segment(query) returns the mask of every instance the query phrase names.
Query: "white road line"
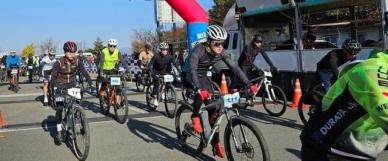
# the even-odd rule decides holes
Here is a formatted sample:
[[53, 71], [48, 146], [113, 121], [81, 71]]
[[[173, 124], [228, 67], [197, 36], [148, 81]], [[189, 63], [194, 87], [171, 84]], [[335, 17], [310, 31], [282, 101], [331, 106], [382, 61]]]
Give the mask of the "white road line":
[[139, 113], [149, 113], [147, 111], [139, 108], [135, 106], [128, 106], [128, 109]]
[[32, 96], [39, 96], [44, 94], [42, 93], [31, 93], [27, 94], [14, 94], [4, 95], [0, 95], [0, 98], [6, 98], [13, 97], [17, 97]]

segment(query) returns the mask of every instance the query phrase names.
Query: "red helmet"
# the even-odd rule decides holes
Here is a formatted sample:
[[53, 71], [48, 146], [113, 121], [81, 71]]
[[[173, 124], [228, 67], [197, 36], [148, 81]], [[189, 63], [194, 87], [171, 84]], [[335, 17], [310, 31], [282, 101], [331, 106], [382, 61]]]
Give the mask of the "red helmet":
[[77, 50], [77, 46], [75, 42], [71, 41], [67, 41], [64, 45], [63, 48], [65, 53], [66, 52], [70, 52], [75, 53]]

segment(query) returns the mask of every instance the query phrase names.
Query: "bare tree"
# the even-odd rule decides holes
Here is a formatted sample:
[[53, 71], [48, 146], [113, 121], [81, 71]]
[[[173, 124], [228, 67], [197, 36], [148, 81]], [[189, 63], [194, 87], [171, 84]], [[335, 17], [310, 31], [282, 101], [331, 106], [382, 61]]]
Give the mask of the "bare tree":
[[[143, 48], [141, 49], [140, 50], [142, 50], [144, 49], [144, 46], [145, 44], [149, 44], [155, 49], [157, 45], [157, 37], [156, 33], [151, 30], [134, 30], [134, 34], [133, 39], [134, 41], [132, 42], [132, 48], [134, 51], [135, 52], [140, 52], [134, 50], [139, 50], [139, 43], [142, 47], [143, 45]], [[135, 48], [133, 45], [137, 44]]]
[[55, 52], [56, 54], [57, 50], [57, 42], [56, 44], [52, 38], [48, 38], [50, 39], [47, 39], [41, 42], [39, 46], [41, 53], [43, 53], [47, 54], [49, 52]]

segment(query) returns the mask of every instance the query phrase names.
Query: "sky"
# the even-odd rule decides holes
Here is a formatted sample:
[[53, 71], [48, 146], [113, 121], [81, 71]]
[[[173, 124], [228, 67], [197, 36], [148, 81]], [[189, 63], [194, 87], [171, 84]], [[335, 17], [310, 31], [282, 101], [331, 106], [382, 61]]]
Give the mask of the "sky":
[[[0, 0], [0, 19], [3, 23], [0, 23], [0, 50], [6, 50], [8, 54], [10, 49], [14, 49], [20, 52], [28, 43], [33, 43], [37, 46], [42, 42], [50, 38], [54, 40], [58, 47], [57, 52], [61, 52], [62, 45], [68, 40], [78, 41], [82, 41], [86, 42], [86, 48], [92, 48], [94, 42], [98, 36], [105, 42], [110, 38], [116, 38], [119, 42], [119, 47], [124, 48], [129, 48], [133, 31], [140, 29], [147, 29], [156, 30], [154, 7], [154, 0]], [[212, 0], [197, 0], [207, 11], [213, 5]]]

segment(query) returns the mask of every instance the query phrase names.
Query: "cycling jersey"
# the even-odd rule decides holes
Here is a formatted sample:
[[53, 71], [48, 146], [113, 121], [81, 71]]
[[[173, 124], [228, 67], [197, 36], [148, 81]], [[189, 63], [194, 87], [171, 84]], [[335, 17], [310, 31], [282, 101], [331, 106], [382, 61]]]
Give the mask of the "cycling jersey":
[[14, 67], [18, 67], [16, 68], [20, 67], [21, 62], [20, 57], [15, 55], [16, 56], [10, 56], [10, 55], [6, 57], [6, 68]]
[[148, 69], [152, 69], [154, 73], [161, 74], [166, 74], [171, 72], [172, 70], [172, 65], [173, 65], [178, 68], [178, 66], [174, 60], [174, 58], [172, 55], [168, 55], [170, 54], [164, 56], [159, 53], [152, 57], [151, 61], [148, 64]]
[[260, 53], [271, 68], [275, 68], [275, 67], [272, 62], [269, 58], [266, 52], [261, 48], [255, 48], [252, 44], [250, 45], [245, 46], [238, 60], [238, 63], [240, 67], [246, 67], [244, 66], [251, 67], [252, 67], [256, 58], [256, 56]]
[[[352, 64], [353, 68], [342, 70], [346, 73], [341, 73], [341, 76], [325, 95], [322, 102], [322, 113], [314, 117], [311, 117], [309, 121], [306, 125], [301, 135], [302, 146], [308, 146], [317, 150], [314, 151], [324, 150], [337, 155], [353, 158], [362, 159], [375, 159], [384, 149], [388, 143], [388, 55], [381, 52], [376, 54], [371, 58], [364, 61], [356, 65]], [[302, 158], [304, 153], [302, 147]]]
[[64, 84], [76, 84], [76, 75], [79, 70], [87, 80], [88, 84], [91, 85], [92, 83], [91, 79], [89, 75], [85, 69], [83, 63], [81, 62], [76, 58], [72, 59], [74, 60], [69, 60], [65, 57], [61, 57], [56, 63], [55, 61], [52, 71], [52, 76], [51, 83], [53, 86]]
[[224, 61], [231, 71], [237, 76], [241, 79], [244, 84], [249, 84], [249, 80], [248, 79], [241, 69], [239, 68], [237, 64], [230, 59], [228, 54], [224, 51], [222, 53], [215, 55], [210, 54], [210, 47], [209, 47], [204, 43], [202, 43], [195, 46], [190, 57], [185, 63], [185, 67], [187, 66], [186, 63], [190, 63], [188, 73], [186, 76], [186, 78], [189, 82], [193, 82], [194, 88], [199, 89], [204, 88], [202, 84], [200, 83], [199, 78], [200, 77], [206, 77], [207, 72], [209, 69], [209, 67], [220, 61]]
[[42, 67], [42, 71], [49, 70], [51, 70], [52, 69], [54, 64], [57, 60], [55, 58], [51, 60], [49, 57], [50, 56], [46, 56], [41, 60], [40, 64], [44, 67]]

